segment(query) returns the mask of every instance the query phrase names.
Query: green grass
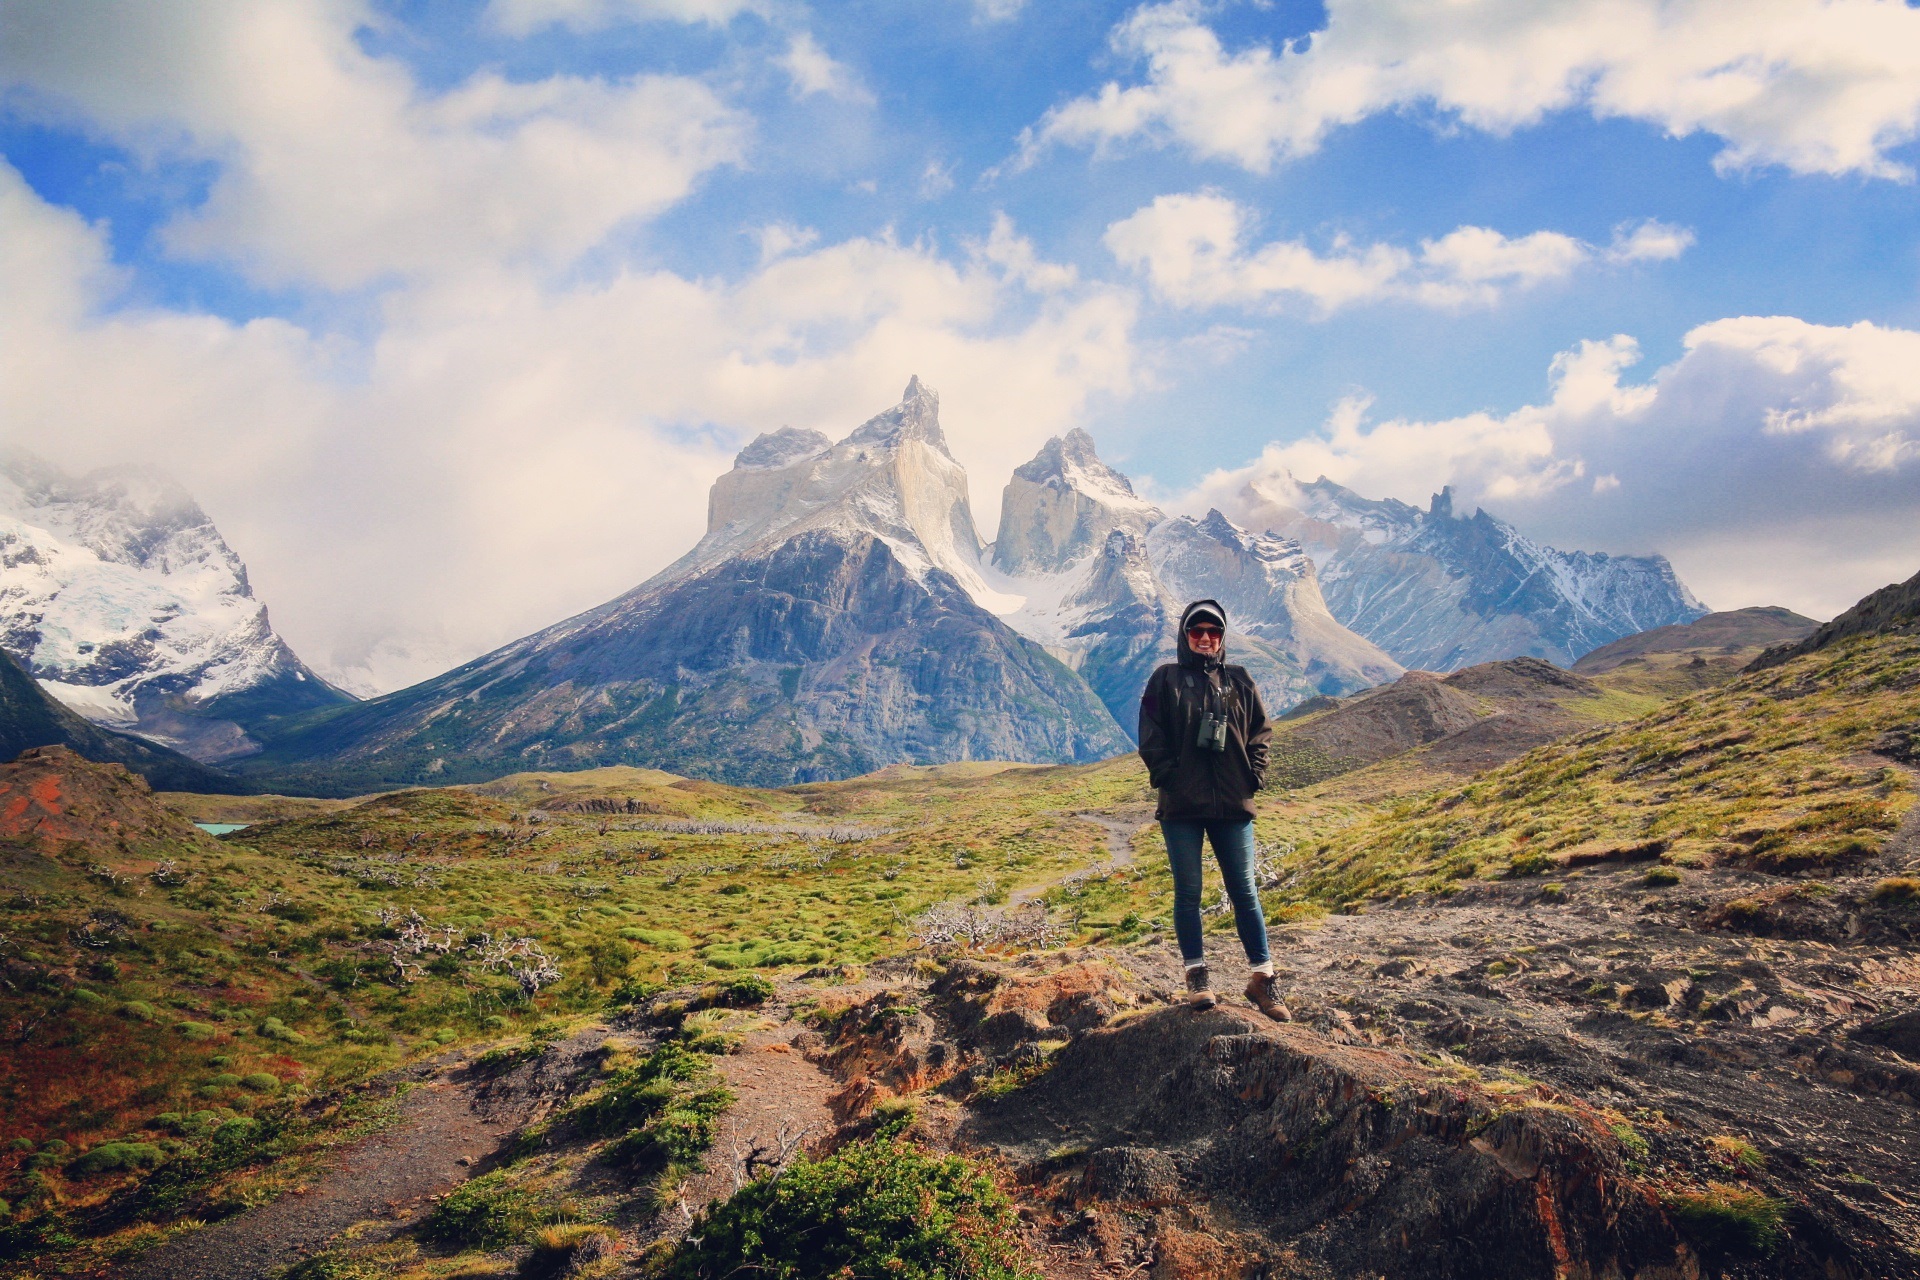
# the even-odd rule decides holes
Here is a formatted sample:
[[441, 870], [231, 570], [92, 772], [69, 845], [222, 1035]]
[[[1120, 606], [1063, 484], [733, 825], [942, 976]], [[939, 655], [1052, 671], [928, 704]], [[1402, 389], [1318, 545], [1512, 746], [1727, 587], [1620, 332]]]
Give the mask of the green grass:
[[[1272, 824], [1299, 836], [1287, 866], [1295, 881], [1285, 899], [1335, 906], [1411, 893], [1447, 892], [1461, 877], [1542, 875], [1573, 862], [1657, 847], [1666, 863], [1683, 866], [1726, 862], [1783, 874], [1845, 866], [1877, 851], [1914, 801], [1913, 788], [1899, 771], [1861, 760], [1870, 743], [1889, 726], [1920, 718], [1920, 639], [1886, 636], [1835, 647], [1714, 690], [1682, 698], [1630, 723], [1561, 740], [1466, 781], [1402, 796], [1378, 808], [1321, 805], [1319, 828]], [[1346, 820], [1341, 830], [1324, 832], [1335, 812]], [[1333, 785], [1350, 790], [1359, 784], [1351, 777]]]

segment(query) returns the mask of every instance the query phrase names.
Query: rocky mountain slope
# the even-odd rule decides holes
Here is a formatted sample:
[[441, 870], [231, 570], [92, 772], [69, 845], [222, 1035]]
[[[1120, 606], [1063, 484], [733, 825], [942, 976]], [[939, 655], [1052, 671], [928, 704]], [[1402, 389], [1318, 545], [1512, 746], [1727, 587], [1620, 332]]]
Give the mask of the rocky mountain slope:
[[383, 785], [488, 778], [511, 768], [639, 764], [740, 782], [781, 783], [858, 774], [892, 763], [987, 759], [1040, 761], [1085, 760], [1124, 751], [1130, 742], [1083, 680], [977, 602], [994, 596], [981, 578], [964, 474], [948, 453], [934, 394], [914, 380], [899, 403], [834, 444], [817, 434], [785, 431], [752, 442], [712, 490], [708, 533], [685, 557], [626, 595], [412, 688], [361, 704], [319, 712], [281, 733], [243, 768], [287, 786], [350, 794]]
[[1571, 732], [1647, 708], [1649, 700], [1614, 701], [1603, 686], [1535, 658], [1520, 658], [1466, 668], [1443, 677], [1424, 670], [1409, 672], [1394, 682], [1342, 699], [1320, 699], [1306, 704], [1280, 724], [1273, 743], [1274, 780], [1281, 785], [1302, 786], [1419, 749], [1422, 768], [1464, 775], [1496, 765]]
[[89, 719], [115, 729], [134, 731], [207, 762], [233, 759], [259, 749], [250, 731], [280, 716], [349, 700], [306, 667], [271, 629], [265, 606], [252, 595], [244, 566], [189, 494], [165, 477], [130, 469], [103, 470], [77, 480], [24, 453], [0, 456], [0, 645], [19, 660], [50, 693]]
[[1815, 652], [1855, 636], [1895, 633], [1908, 634], [1920, 633], [1920, 573], [1904, 582], [1890, 585], [1870, 594], [1842, 613], [1799, 640], [1776, 645], [1756, 658], [1748, 669], [1759, 670], [1788, 661], [1795, 657]]
[[1561, 551], [1537, 543], [1482, 509], [1467, 518], [1454, 514], [1450, 489], [1435, 496], [1427, 512], [1394, 500], [1370, 501], [1324, 478], [1276, 493], [1251, 487], [1242, 495], [1257, 523], [1300, 542], [1319, 569], [1321, 586], [1333, 616], [1410, 667], [1441, 671], [1514, 656], [1534, 656], [1565, 666], [1610, 641], [1672, 623], [1688, 622], [1708, 612], [1680, 581], [1664, 557]]
[[64, 747], [91, 761], [124, 766], [158, 789], [216, 793], [246, 792], [254, 789], [230, 775], [161, 746], [130, 736], [109, 731], [89, 722], [46, 694], [9, 653], [0, 649], [0, 761], [11, 760], [32, 748]]

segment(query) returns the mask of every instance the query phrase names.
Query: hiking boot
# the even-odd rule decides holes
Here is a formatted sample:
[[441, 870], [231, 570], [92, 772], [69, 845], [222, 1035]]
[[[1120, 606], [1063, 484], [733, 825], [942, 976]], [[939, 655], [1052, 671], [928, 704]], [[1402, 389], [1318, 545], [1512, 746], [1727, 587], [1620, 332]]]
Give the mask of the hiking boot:
[[1217, 999], [1210, 989], [1208, 969], [1204, 966], [1186, 969], [1186, 978], [1189, 1006], [1197, 1010], [1212, 1009], [1217, 1003]]
[[1292, 1013], [1278, 998], [1276, 980], [1272, 974], [1254, 973], [1250, 978], [1245, 990], [1246, 997], [1271, 1019], [1280, 1022], [1292, 1022]]

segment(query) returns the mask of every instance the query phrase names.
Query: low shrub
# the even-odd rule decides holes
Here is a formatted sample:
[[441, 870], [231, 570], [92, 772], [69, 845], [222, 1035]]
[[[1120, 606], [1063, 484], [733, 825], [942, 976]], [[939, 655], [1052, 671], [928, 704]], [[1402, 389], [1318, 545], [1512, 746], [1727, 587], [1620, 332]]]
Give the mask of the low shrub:
[[619, 1236], [612, 1228], [596, 1224], [574, 1223], [546, 1227], [534, 1233], [532, 1251], [519, 1267], [519, 1275], [534, 1280], [547, 1280], [551, 1277], [580, 1275], [595, 1264], [611, 1260], [617, 1250]]
[[1555, 859], [1545, 853], [1525, 851], [1516, 854], [1511, 858], [1506, 874], [1510, 877], [1528, 877], [1543, 874], [1558, 867]]
[[667, 1041], [635, 1065], [614, 1071], [601, 1090], [572, 1109], [572, 1120], [588, 1133], [611, 1134], [633, 1129], [648, 1122], [668, 1107], [678, 1092], [675, 1086], [703, 1080], [712, 1070], [709, 1060], [678, 1042]]
[[258, 1028], [259, 1034], [268, 1039], [291, 1044], [301, 1044], [306, 1042], [306, 1037], [290, 1028], [279, 1018], [270, 1016], [265, 1018]]
[[694, 1165], [711, 1145], [717, 1120], [737, 1099], [727, 1087], [719, 1086], [675, 1097], [648, 1121], [625, 1136], [606, 1152], [609, 1162], [649, 1173]]
[[1710, 1253], [1753, 1256], [1772, 1253], [1783, 1233], [1784, 1203], [1757, 1191], [1721, 1183], [1710, 1183], [1704, 1191], [1673, 1194], [1665, 1199], [1668, 1213], [1687, 1235]]
[[1642, 883], [1649, 887], [1661, 887], [1670, 886], [1680, 883], [1682, 878], [1678, 872], [1668, 867], [1656, 867], [1646, 872]]
[[819, 1160], [799, 1159], [776, 1174], [751, 1183], [697, 1219], [685, 1240], [656, 1269], [660, 1280], [709, 1280], [750, 1274], [765, 1280], [804, 1280], [820, 1276], [885, 1276], [905, 1280], [1030, 1280], [1039, 1274], [1021, 1255], [1012, 1208], [983, 1168], [959, 1156], [936, 1157], [902, 1141], [884, 1139], [853, 1143]]
[[1909, 904], [1920, 903], [1920, 878], [1908, 876], [1897, 876], [1883, 879], [1875, 884], [1871, 896], [1876, 901], [1889, 904]]
[[540, 1223], [545, 1207], [531, 1191], [507, 1184], [504, 1171], [495, 1171], [470, 1180], [444, 1197], [420, 1225], [420, 1236], [427, 1241], [457, 1248], [498, 1248], [519, 1242]]
[[196, 1041], [203, 1041], [213, 1038], [217, 1033], [217, 1028], [209, 1023], [188, 1020], [176, 1023], [173, 1029], [185, 1039]]
[[278, 1077], [266, 1072], [252, 1072], [240, 1078], [239, 1082], [242, 1087], [251, 1091], [265, 1093], [278, 1091], [282, 1083]]
[[135, 1142], [108, 1142], [93, 1148], [69, 1164], [66, 1171], [72, 1177], [87, 1177], [101, 1174], [154, 1168], [164, 1160], [164, 1153], [154, 1144]]
[[741, 974], [730, 977], [718, 984], [718, 996], [714, 1003], [734, 1007], [757, 1007], [773, 997], [775, 990], [774, 984], [766, 978], [757, 974]]

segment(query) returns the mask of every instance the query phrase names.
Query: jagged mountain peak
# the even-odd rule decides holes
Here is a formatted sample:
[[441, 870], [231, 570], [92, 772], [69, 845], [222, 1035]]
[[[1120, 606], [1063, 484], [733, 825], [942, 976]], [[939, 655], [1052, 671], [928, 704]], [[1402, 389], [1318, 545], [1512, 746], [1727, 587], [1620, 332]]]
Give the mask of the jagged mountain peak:
[[737, 469], [769, 469], [783, 467], [805, 458], [814, 456], [832, 447], [831, 439], [819, 431], [783, 426], [777, 430], [760, 434], [736, 455], [733, 466]]
[[877, 445], [892, 447], [911, 439], [923, 440], [945, 454], [948, 448], [939, 420], [939, 398], [937, 392], [926, 387], [916, 375], [911, 377], [898, 404], [861, 424], [847, 438], [845, 443], [859, 445]]
[[993, 563], [1002, 573], [1056, 573], [1100, 550], [1110, 532], [1118, 528], [1142, 535], [1164, 516], [1158, 508], [1136, 495], [1128, 478], [1100, 459], [1091, 436], [1077, 428], [1048, 440], [1031, 460], [1016, 469], [1004, 491], [1000, 524], [994, 544]]
[[1245, 486], [1240, 495], [1251, 516], [1301, 542], [1316, 565], [1328, 604], [1337, 618], [1411, 667], [1446, 671], [1490, 660], [1529, 654], [1568, 666], [1581, 655], [1615, 639], [1666, 624], [1691, 621], [1707, 612], [1662, 557], [1561, 551], [1534, 541], [1497, 516], [1477, 507], [1471, 517], [1458, 515], [1453, 487], [1443, 487], [1424, 510], [1394, 499], [1369, 500], [1324, 477], [1303, 484], [1285, 475]]

